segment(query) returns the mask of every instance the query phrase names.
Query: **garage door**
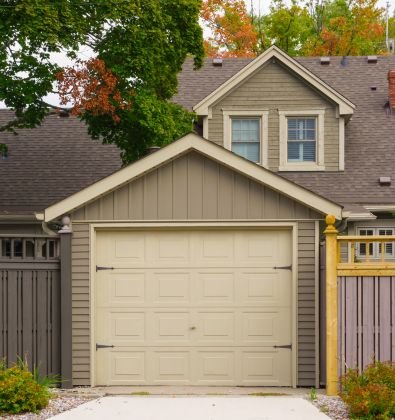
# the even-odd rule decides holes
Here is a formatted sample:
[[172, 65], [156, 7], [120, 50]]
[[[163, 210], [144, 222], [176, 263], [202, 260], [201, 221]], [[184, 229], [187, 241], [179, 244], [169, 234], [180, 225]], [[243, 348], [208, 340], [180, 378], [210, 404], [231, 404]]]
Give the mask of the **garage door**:
[[97, 233], [97, 243], [95, 286], [95, 335], [96, 347], [95, 368], [97, 385], [153, 385], [157, 384], [283, 386], [291, 386], [291, 303], [292, 299], [291, 270], [283, 267], [291, 265], [291, 232], [287, 230], [182, 230], [136, 231], [102, 231]]

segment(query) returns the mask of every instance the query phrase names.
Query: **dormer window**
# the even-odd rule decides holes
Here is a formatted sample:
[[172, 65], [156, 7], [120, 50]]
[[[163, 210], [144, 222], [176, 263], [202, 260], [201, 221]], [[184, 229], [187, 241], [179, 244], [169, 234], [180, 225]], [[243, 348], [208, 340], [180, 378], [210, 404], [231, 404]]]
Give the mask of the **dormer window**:
[[325, 170], [324, 161], [324, 119], [325, 109], [318, 110], [305, 110], [279, 111], [280, 141], [280, 160], [279, 171], [318, 171]]
[[287, 120], [287, 133], [288, 137], [287, 142], [287, 156], [288, 162], [316, 162], [316, 143], [317, 139], [316, 118], [300, 118], [288, 117]]
[[260, 140], [260, 119], [256, 118], [231, 118], [232, 132], [232, 151], [237, 154], [245, 158], [254, 162], [260, 162], [260, 147], [261, 149]]
[[223, 114], [224, 146], [227, 149], [251, 161], [266, 167], [268, 159], [268, 110], [222, 109]]

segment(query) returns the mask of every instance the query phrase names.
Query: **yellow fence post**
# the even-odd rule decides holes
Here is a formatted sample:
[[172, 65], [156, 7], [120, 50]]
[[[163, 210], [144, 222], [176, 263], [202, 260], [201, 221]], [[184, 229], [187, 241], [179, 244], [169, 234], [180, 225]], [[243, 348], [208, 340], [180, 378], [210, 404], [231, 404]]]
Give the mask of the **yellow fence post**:
[[327, 352], [326, 357], [326, 391], [327, 395], [337, 395], [338, 391], [338, 310], [337, 279], [337, 236], [338, 232], [334, 225], [336, 220], [334, 216], [327, 214], [326, 219], [327, 226], [325, 231], [326, 239], [326, 348]]

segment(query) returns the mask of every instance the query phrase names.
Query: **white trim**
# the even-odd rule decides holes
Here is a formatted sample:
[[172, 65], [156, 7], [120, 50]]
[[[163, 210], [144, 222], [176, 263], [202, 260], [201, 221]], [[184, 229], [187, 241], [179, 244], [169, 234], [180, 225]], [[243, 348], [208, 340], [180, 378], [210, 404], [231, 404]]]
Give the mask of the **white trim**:
[[342, 219], [342, 207], [264, 168], [238, 156], [219, 146], [194, 134], [188, 134], [182, 138], [157, 151], [80, 191], [45, 209], [45, 221], [51, 221], [66, 213], [70, 212], [87, 203], [129, 182], [135, 178], [189, 151], [194, 150], [199, 152], [208, 158], [214, 160], [271, 188], [324, 214], [332, 214], [338, 219]]
[[89, 271], [89, 294], [90, 298], [89, 303], [89, 319], [90, 325], [89, 329], [90, 333], [90, 386], [92, 387], [96, 386], [96, 367], [95, 365], [96, 361], [95, 357], [97, 352], [95, 347], [96, 339], [95, 309], [95, 285], [96, 247], [96, 230], [94, 225], [89, 225], [89, 254], [90, 258]]
[[[96, 370], [95, 366], [97, 353], [95, 349], [96, 337], [95, 310], [95, 288], [96, 284], [95, 280], [96, 272], [95, 270], [96, 262], [97, 231], [113, 230], [116, 231], [121, 227], [126, 228], [163, 228], [167, 229], [172, 228], [186, 228], [184, 227], [203, 229], [213, 224], [195, 223], [164, 223], [160, 222], [155, 225], [143, 222], [139, 223], [120, 224], [116, 222], [104, 224], [90, 224], [89, 240], [90, 252], [90, 271], [89, 275], [90, 299], [89, 303], [90, 307], [90, 380], [91, 387], [96, 386]], [[275, 223], [262, 222], [258, 223], [248, 223], [249, 227], [254, 228], [267, 228], [269, 229], [274, 227], [287, 229], [291, 228], [292, 258], [292, 272], [291, 276], [292, 300], [291, 332], [292, 344], [291, 354], [292, 368], [292, 387], [297, 388], [297, 365], [298, 355], [297, 332], [298, 320], [297, 315], [298, 297], [297, 293], [298, 267], [298, 227], [297, 223], [291, 222], [277, 222]], [[220, 227], [227, 229], [234, 227], [245, 228], [247, 224], [235, 223], [216, 223], [216, 227]]]
[[339, 171], [344, 171], [345, 167], [345, 121], [344, 117], [339, 117]]
[[369, 212], [364, 213], [360, 212], [347, 211], [343, 211], [343, 217], [348, 219], [346, 220], [350, 221], [369, 220], [373, 220], [377, 219], [377, 216]]
[[212, 92], [196, 105], [192, 109], [199, 115], [209, 115], [211, 106], [215, 103], [227, 93], [246, 79], [272, 58], [276, 59], [300, 76], [315, 88], [338, 105], [340, 115], [345, 115], [352, 114], [355, 108], [354, 104], [299, 63], [274, 45], [267, 50], [229, 79], [218, 88]]
[[390, 212], [395, 211], [395, 205], [393, 204], [389, 205], [364, 205], [364, 209], [365, 208], [370, 211], [375, 211], [379, 212], [384, 211], [382, 212], [388, 211]]
[[298, 345], [298, 262], [299, 258], [298, 251], [299, 253], [298, 244], [298, 224], [294, 223], [292, 229], [292, 270], [291, 274], [292, 288], [292, 309], [293, 319], [291, 327], [292, 341], [292, 387], [296, 389], [298, 382], [298, 356], [299, 352]]
[[[281, 171], [321, 171], [325, 170], [325, 162], [324, 149], [325, 135], [324, 125], [325, 109], [305, 109], [303, 110], [278, 110], [279, 118], [279, 128], [280, 150], [280, 164], [278, 170]], [[316, 144], [317, 162], [288, 162], [287, 154], [288, 146], [288, 142], [287, 117], [295, 117], [293, 116], [314, 117], [317, 119], [316, 135]]]
[[223, 109], [223, 119], [224, 147], [228, 150], [232, 151], [232, 122], [231, 124], [232, 117], [243, 117], [260, 118], [260, 162], [256, 162], [264, 167], [268, 167], [268, 120], [269, 110], [247, 110], [227, 109]]
[[209, 120], [208, 116], [204, 116], [203, 119], [203, 137], [206, 139], [208, 139], [209, 134], [208, 133], [209, 129], [208, 131]]

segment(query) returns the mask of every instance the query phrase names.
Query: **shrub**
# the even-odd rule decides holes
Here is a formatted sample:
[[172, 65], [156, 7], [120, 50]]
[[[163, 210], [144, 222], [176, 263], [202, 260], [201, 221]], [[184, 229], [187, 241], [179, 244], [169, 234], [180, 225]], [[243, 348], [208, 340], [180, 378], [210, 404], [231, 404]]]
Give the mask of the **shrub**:
[[20, 360], [8, 369], [4, 361], [0, 363], [0, 413], [7, 413], [14, 414], [24, 412], [35, 412], [47, 406], [51, 395], [48, 386], [53, 385], [55, 381], [50, 378], [39, 378], [37, 370], [30, 372], [26, 363]]
[[395, 364], [390, 362], [375, 362], [367, 367], [360, 375], [356, 369], [349, 369], [346, 374], [341, 379], [342, 390], [340, 395], [343, 400], [348, 406], [350, 414], [353, 418], [366, 419], [388, 419], [395, 416]]

